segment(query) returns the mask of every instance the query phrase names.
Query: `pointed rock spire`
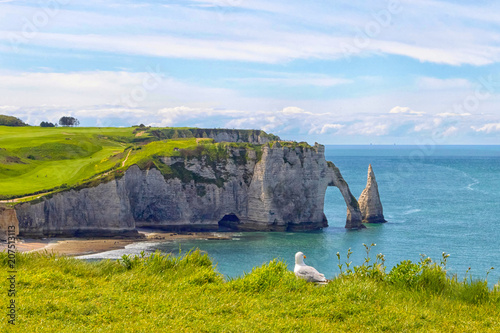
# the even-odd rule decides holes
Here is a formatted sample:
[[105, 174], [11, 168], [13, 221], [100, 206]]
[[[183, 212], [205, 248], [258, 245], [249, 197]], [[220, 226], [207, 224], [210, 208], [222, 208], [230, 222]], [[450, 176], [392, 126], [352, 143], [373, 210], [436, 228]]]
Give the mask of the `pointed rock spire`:
[[383, 212], [383, 208], [380, 199], [379, 195], [378, 186], [371, 164], [370, 163], [368, 170], [367, 184], [360, 197], [358, 201], [360, 206], [360, 210], [362, 215], [362, 219], [363, 223], [379, 223], [388, 222], [384, 219]]

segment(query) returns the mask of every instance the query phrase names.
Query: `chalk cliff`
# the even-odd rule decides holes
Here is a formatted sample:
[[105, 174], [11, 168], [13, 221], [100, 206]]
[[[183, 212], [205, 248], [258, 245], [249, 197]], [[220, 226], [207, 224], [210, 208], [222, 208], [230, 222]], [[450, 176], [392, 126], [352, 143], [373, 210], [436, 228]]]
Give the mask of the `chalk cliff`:
[[367, 184], [361, 195], [358, 200], [362, 217], [363, 223], [380, 223], [387, 222], [384, 217], [383, 212], [383, 208], [381, 203], [378, 189], [378, 185], [371, 165], [370, 163], [368, 170]]
[[348, 211], [345, 228], [362, 228], [361, 213], [357, 202], [340, 172], [333, 163], [325, 161], [324, 146], [317, 144], [313, 147], [277, 143], [262, 145], [260, 151], [248, 147], [228, 146], [225, 158], [214, 158], [204, 154], [161, 158], [161, 162], [173, 172], [165, 175], [155, 168], [141, 170], [138, 166], [131, 166], [121, 178], [93, 187], [59, 193], [36, 203], [26, 203], [15, 206], [22, 236], [91, 235], [133, 234], [136, 227], [156, 227], [174, 230], [216, 230], [223, 227], [232, 230], [259, 230], [274, 231], [319, 229], [328, 225], [323, 211], [326, 186], [337, 186], [345, 200]]
[[9, 236], [17, 236], [19, 233], [19, 225], [16, 214], [15, 210], [9, 207], [0, 204], [0, 240], [6, 241]]
[[130, 203], [128, 199], [124, 183], [120, 181], [112, 181], [92, 188], [85, 188], [78, 191], [72, 190], [56, 194], [37, 203], [25, 203], [16, 205], [17, 217], [19, 221], [20, 235], [26, 237], [57, 236], [104, 236], [137, 234], [134, 221], [130, 213]]

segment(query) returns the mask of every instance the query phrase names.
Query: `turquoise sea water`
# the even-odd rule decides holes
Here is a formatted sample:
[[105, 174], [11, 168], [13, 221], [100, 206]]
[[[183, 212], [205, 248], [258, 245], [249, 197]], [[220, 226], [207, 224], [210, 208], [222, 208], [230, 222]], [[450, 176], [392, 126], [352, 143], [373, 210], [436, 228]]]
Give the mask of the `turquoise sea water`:
[[294, 255], [299, 250], [307, 255], [306, 263], [315, 267], [329, 278], [339, 273], [336, 253], [340, 252], [344, 262], [348, 247], [355, 251], [350, 260], [356, 265], [362, 264], [365, 254], [363, 244], [376, 244], [371, 253], [373, 259], [378, 252], [386, 256], [388, 269], [399, 262], [407, 259], [418, 261], [422, 253], [439, 262], [442, 252], [449, 253], [448, 266], [450, 272], [462, 277], [469, 266], [473, 276], [484, 278], [488, 269], [495, 266], [488, 278], [491, 286], [500, 280], [500, 146], [326, 146], [326, 158], [338, 166], [355, 196], [359, 196], [366, 184], [368, 164], [372, 164], [379, 186], [379, 190], [387, 223], [379, 225], [368, 225], [365, 230], [351, 231], [344, 229], [346, 208], [338, 188], [330, 187], [326, 191], [325, 212], [330, 226], [322, 231], [294, 233], [237, 233], [229, 240], [193, 240], [177, 242], [146, 244], [135, 244], [124, 250], [112, 251], [86, 258], [99, 258], [118, 257], [125, 253], [137, 253], [142, 250], [151, 251], [158, 249], [169, 251], [189, 250], [196, 247], [207, 252], [217, 264], [218, 271], [229, 277], [238, 276], [274, 258], [284, 259], [293, 271]]

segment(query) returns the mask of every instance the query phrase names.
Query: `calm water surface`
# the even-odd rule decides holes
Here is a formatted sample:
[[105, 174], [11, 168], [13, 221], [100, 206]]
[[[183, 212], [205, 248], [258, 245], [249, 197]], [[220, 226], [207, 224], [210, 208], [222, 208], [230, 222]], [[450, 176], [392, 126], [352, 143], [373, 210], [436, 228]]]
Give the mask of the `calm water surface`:
[[296, 233], [237, 233], [229, 240], [195, 240], [146, 244], [134, 244], [123, 250], [111, 251], [82, 258], [117, 258], [126, 253], [138, 253], [143, 250], [147, 252], [157, 250], [178, 252], [196, 248], [207, 251], [217, 265], [218, 271], [229, 277], [238, 276], [274, 258], [284, 259], [292, 270], [294, 254], [299, 250], [307, 255], [306, 263], [314, 266], [328, 277], [338, 274], [336, 253], [340, 252], [344, 260], [348, 249], [352, 248], [354, 254], [350, 257], [354, 264], [361, 264], [365, 255], [363, 244], [376, 244], [371, 253], [373, 259], [378, 252], [386, 256], [386, 264], [390, 267], [405, 259], [418, 261], [421, 253], [439, 261], [443, 251], [451, 254], [448, 265], [451, 272], [463, 276], [469, 266], [474, 276], [485, 278], [488, 268], [496, 267], [489, 275], [490, 284], [498, 282], [500, 278], [500, 146], [445, 146], [420, 148], [411, 146], [327, 146], [326, 157], [339, 167], [355, 196], [359, 196], [366, 184], [367, 166], [371, 163], [375, 173], [387, 223], [380, 225], [368, 225], [367, 229], [356, 231], [344, 230], [346, 207], [337, 188], [329, 187], [326, 192], [325, 213], [331, 226], [321, 231]]

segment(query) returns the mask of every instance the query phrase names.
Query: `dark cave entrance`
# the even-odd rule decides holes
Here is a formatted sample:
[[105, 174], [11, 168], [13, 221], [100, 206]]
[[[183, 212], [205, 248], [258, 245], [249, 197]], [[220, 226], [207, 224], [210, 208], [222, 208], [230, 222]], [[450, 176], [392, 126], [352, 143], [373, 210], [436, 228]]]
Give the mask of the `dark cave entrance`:
[[218, 222], [219, 230], [222, 231], [229, 231], [236, 230], [239, 228], [237, 227], [240, 222], [240, 220], [236, 215], [231, 213], [226, 215]]

